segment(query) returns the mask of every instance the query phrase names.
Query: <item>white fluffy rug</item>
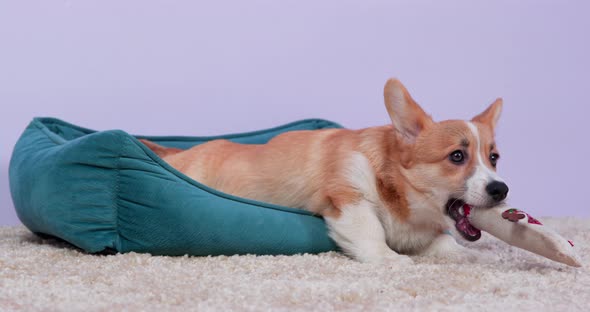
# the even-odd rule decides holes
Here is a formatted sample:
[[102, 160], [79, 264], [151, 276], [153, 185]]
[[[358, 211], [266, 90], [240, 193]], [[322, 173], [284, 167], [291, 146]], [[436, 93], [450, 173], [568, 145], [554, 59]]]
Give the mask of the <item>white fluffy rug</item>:
[[[164, 257], [133, 253], [108, 256], [89, 255], [53, 240], [42, 240], [21, 227], [0, 227], [0, 311], [101, 311], [124, 310], [134, 311], [207, 310], [259, 311], [263, 310], [284, 311], [342, 311], [346, 310], [405, 311], [590, 311], [590, 276], [588, 266], [574, 269], [509, 246], [485, 234], [481, 240], [468, 246], [500, 257], [490, 263], [450, 263], [415, 257], [416, 265], [398, 271], [387, 266], [377, 266], [357, 263], [337, 253], [289, 256]], [[584, 264], [590, 262], [590, 219], [544, 218], [545, 223], [574, 241]]]

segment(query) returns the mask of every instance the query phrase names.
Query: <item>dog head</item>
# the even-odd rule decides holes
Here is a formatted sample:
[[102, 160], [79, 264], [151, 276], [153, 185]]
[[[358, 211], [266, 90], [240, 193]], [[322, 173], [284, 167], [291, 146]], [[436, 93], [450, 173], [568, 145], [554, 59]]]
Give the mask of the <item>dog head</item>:
[[[494, 137], [495, 129], [502, 110], [502, 99], [497, 99], [483, 112], [470, 120], [450, 120], [436, 122], [414, 101], [405, 87], [398, 80], [390, 79], [385, 86], [385, 104], [393, 125], [400, 152], [400, 160], [402, 171], [414, 190], [422, 194], [421, 199], [429, 203], [424, 206], [435, 207], [450, 216], [466, 204], [474, 208], [483, 208], [492, 207], [504, 201], [508, 193], [508, 186], [496, 172], [496, 168], [500, 155]], [[461, 229], [457, 227], [465, 238], [472, 240], [479, 238], [478, 233], [467, 226]]]

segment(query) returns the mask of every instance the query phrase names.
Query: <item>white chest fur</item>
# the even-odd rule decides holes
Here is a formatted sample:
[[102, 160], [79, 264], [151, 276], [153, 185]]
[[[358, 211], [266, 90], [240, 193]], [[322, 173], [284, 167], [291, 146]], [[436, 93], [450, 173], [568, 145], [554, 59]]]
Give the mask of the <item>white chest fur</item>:
[[[440, 234], [442, 228], [446, 227], [443, 221], [444, 216], [438, 211], [431, 209], [417, 209], [420, 207], [411, 207], [412, 213], [416, 213], [412, 218], [412, 222], [401, 222], [384, 207], [386, 207], [381, 200], [377, 189], [374, 171], [366, 157], [360, 153], [353, 153], [349, 160], [349, 163], [345, 175], [349, 182], [362, 192], [364, 199], [372, 209], [368, 209], [365, 213], [375, 213], [379, 220], [384, 232], [387, 245], [392, 249], [400, 253], [416, 253], [429, 246], [436, 236]], [[425, 202], [421, 199], [417, 198], [413, 201], [410, 197], [409, 202]], [[407, 194], [411, 197], [416, 197], [418, 194]]]
[[383, 212], [378, 215], [385, 232], [386, 239], [388, 246], [397, 252], [404, 254], [412, 254], [420, 252], [430, 245], [434, 239], [440, 232], [432, 228], [428, 228], [416, 227], [415, 225], [403, 222], [399, 222], [396, 218], [387, 212]]

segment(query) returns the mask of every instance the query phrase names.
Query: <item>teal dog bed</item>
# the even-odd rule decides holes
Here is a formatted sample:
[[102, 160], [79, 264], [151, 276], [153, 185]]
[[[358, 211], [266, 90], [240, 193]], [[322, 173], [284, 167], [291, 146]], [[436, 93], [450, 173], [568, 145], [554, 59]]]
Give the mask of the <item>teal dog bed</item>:
[[211, 140], [221, 138], [247, 144], [264, 143], [280, 133], [297, 130], [310, 130], [341, 127], [333, 122], [316, 119], [298, 121], [275, 128], [253, 132], [212, 137], [157, 137], [133, 136], [121, 130], [95, 131], [76, 126], [54, 118], [36, 118], [28, 126], [16, 144], [10, 163], [10, 188], [17, 214], [24, 225], [34, 233], [48, 235], [62, 239], [88, 252], [139, 252], [160, 255], [186, 255], [281, 254], [314, 253], [335, 250], [336, 246], [327, 234], [323, 219], [305, 211], [236, 197], [210, 188], [188, 177], [171, 167], [137, 139], [144, 138], [165, 146], [187, 148]]

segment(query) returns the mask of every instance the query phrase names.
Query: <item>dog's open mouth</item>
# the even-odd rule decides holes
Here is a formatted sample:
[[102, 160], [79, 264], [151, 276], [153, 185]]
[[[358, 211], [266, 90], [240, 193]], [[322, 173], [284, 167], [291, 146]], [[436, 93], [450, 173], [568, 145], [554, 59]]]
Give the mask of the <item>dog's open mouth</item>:
[[467, 217], [472, 209], [469, 205], [462, 201], [457, 199], [450, 199], [447, 204], [447, 211], [449, 216], [456, 222], [455, 226], [457, 230], [461, 233], [464, 238], [469, 241], [475, 241], [481, 238], [481, 231], [472, 225], [471, 225]]

